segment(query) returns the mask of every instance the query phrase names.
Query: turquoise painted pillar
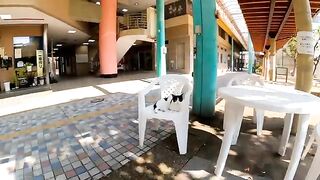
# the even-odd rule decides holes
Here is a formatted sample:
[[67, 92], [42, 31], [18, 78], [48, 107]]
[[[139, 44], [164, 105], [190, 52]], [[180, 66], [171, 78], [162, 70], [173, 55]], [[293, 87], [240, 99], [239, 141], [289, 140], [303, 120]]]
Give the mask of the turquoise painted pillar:
[[156, 1], [157, 15], [157, 59], [156, 57], [157, 63], [157, 75], [158, 77], [162, 76], [166, 74], [166, 50], [167, 52], [165, 45], [165, 28], [164, 9], [165, 5], [164, 0], [158, 0]]
[[234, 41], [232, 37], [231, 48], [231, 72], [235, 71], [234, 70]]
[[253, 45], [252, 43], [250, 33], [248, 36], [248, 54], [249, 58], [248, 65], [248, 73], [251, 74], [252, 74], [252, 72], [254, 61], [254, 52]]
[[196, 35], [196, 58], [194, 64], [194, 81], [193, 104], [193, 112], [198, 115], [202, 117], [212, 117], [215, 108], [216, 96], [217, 63], [217, 21], [215, 16], [216, 6], [216, 0], [197, 0], [193, 2], [194, 31]]

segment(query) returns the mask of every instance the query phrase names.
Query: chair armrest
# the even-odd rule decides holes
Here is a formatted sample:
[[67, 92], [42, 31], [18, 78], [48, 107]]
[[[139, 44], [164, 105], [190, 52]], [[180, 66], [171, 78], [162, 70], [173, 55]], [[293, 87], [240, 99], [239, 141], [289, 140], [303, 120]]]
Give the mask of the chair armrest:
[[191, 94], [193, 92], [193, 88], [191, 84], [190, 83], [186, 86], [188, 86], [188, 91], [186, 93], [184, 97], [185, 100], [181, 103], [182, 107], [182, 111], [189, 111], [189, 107]]
[[155, 85], [159, 83], [159, 79], [157, 77], [157, 79], [151, 82], [151, 84], [144, 89], [142, 90], [137, 94], [141, 95], [140, 94], [145, 96], [145, 95], [149, 93]]
[[152, 82], [149, 86], [142, 90], [138, 93], [138, 113], [139, 117], [143, 117], [142, 116], [145, 111], [146, 106], [144, 105], [146, 104], [145, 99], [145, 95], [149, 93], [156, 84], [159, 83], [159, 79], [158, 78]]

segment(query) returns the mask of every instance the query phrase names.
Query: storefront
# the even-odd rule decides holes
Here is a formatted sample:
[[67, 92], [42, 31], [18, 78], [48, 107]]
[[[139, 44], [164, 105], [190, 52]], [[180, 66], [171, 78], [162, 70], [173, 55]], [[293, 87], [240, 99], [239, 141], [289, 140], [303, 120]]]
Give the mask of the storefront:
[[48, 84], [46, 68], [45, 64], [47, 63], [46, 52], [47, 54], [46, 41], [47, 41], [45, 25], [0, 25], [0, 74], [1, 92], [8, 90], [9, 86], [11, 91], [18, 89], [28, 88], [42, 86]]

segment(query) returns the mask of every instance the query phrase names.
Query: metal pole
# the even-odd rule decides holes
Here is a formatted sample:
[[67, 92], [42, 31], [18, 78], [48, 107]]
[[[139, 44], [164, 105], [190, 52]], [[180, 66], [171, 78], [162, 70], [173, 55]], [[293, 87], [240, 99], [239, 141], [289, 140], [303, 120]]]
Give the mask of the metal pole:
[[202, 0], [200, 1], [193, 1], [194, 24], [194, 28], [196, 36], [196, 42], [197, 50], [196, 59], [194, 65], [194, 81], [193, 104], [193, 112], [198, 115], [202, 117], [212, 117], [215, 108], [216, 92], [217, 68], [217, 21], [214, 15], [216, 10], [216, 0]]
[[157, 15], [157, 59], [156, 57], [157, 63], [157, 75], [158, 77], [162, 76], [166, 74], [166, 50], [167, 52], [165, 45], [165, 26], [164, 11], [165, 5], [164, 0], [158, 0], [156, 1]]

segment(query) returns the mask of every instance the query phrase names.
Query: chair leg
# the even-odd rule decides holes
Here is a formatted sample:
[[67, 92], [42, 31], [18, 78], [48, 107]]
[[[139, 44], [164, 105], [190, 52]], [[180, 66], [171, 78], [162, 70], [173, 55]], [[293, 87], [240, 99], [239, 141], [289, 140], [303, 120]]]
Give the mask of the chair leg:
[[145, 135], [147, 120], [145, 117], [140, 117], [139, 120], [139, 143], [140, 147], [143, 147]]
[[312, 131], [314, 132], [312, 133], [308, 142], [302, 155], [301, 160], [304, 160], [306, 156], [310, 150], [310, 149], [312, 145], [315, 141], [316, 131]]
[[187, 153], [187, 149], [188, 135], [188, 121], [184, 122], [182, 119], [180, 122], [176, 122], [174, 123], [176, 132], [177, 140], [178, 141], [179, 153], [182, 155]]
[[[320, 173], [319, 169], [318, 168], [320, 167], [318, 167], [320, 163], [320, 149], [318, 146], [317, 151], [310, 167], [306, 177], [306, 180], [315, 180], [319, 177]], [[319, 145], [319, 142], [318, 143]]]
[[253, 118], [257, 125], [257, 134], [259, 137], [262, 133], [264, 121], [264, 110], [258, 109], [254, 109], [254, 116]]

